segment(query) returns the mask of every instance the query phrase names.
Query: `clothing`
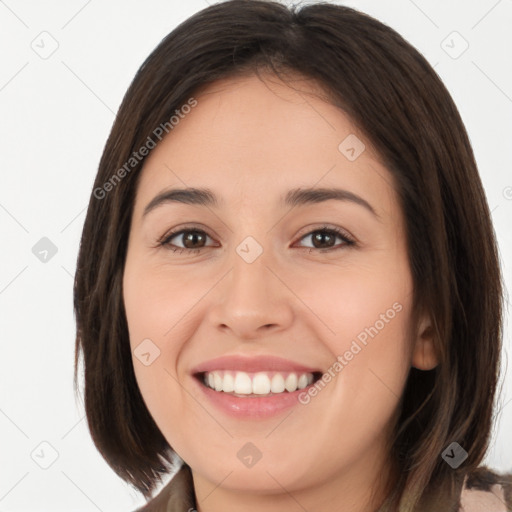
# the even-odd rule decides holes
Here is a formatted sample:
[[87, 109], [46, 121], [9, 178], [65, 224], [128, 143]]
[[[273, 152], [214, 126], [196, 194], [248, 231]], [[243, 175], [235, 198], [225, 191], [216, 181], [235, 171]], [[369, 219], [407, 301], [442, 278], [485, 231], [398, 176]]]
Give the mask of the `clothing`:
[[505, 475], [499, 475], [485, 467], [481, 467], [465, 478], [463, 491], [461, 495], [460, 506], [460, 512], [507, 512], [512, 511], [512, 473]]
[[[459, 512], [512, 512], [512, 474], [500, 475], [482, 466], [465, 478], [459, 504]], [[134, 512], [196, 512], [196, 504], [191, 471], [188, 464], [184, 464], [157, 496]]]
[[191, 471], [189, 466], [184, 463], [171, 480], [160, 492], [157, 496], [152, 499], [145, 505], [136, 510], [135, 512], [196, 512], [196, 507], [195, 496]]

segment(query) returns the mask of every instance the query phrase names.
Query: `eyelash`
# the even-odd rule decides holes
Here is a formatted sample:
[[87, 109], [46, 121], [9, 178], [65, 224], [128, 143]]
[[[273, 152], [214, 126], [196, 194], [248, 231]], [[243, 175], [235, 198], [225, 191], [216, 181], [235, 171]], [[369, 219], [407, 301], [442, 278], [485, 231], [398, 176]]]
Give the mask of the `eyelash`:
[[[314, 229], [303, 235], [299, 239], [299, 241], [315, 233], [322, 232], [337, 236], [342, 239], [344, 243], [341, 246], [324, 249], [311, 247], [299, 247], [299, 249], [306, 249], [310, 252], [314, 251], [323, 253], [337, 250], [356, 245], [355, 241], [345, 231], [340, 228], [336, 227], [322, 226], [322, 227]], [[208, 237], [211, 238], [204, 230], [191, 226], [189, 227], [181, 228], [168, 232], [158, 240], [158, 245], [174, 252], [179, 250], [180, 254], [184, 252], [193, 252], [198, 253], [207, 248], [208, 247], [204, 247], [193, 249], [183, 247], [174, 247], [170, 244], [170, 240], [178, 235], [193, 232], [204, 234]]]

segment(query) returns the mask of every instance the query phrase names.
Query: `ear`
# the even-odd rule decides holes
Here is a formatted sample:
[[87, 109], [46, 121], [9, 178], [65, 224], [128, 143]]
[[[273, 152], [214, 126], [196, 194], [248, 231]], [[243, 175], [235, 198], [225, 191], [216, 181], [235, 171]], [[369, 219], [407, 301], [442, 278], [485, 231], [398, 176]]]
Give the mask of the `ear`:
[[414, 341], [414, 345], [411, 364], [414, 367], [421, 370], [430, 370], [436, 367], [439, 363], [434, 343], [434, 336], [431, 322], [429, 317], [425, 315], [420, 321], [417, 336]]

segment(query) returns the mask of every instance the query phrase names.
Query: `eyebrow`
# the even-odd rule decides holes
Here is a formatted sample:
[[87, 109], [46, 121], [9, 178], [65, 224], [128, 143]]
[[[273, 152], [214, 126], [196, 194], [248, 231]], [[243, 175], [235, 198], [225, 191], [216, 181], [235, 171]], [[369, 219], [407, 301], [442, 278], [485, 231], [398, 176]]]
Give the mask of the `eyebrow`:
[[[297, 188], [289, 191], [280, 199], [283, 206], [293, 207], [324, 202], [330, 200], [348, 201], [361, 206], [371, 212], [374, 216], [379, 217], [373, 207], [363, 198], [347, 190], [338, 188]], [[160, 193], [151, 200], [146, 206], [142, 215], [144, 217], [151, 211], [164, 204], [173, 203], [179, 203], [219, 208], [220, 202], [215, 194], [212, 190], [205, 188], [184, 188], [182, 189], [176, 189], [166, 190]]]

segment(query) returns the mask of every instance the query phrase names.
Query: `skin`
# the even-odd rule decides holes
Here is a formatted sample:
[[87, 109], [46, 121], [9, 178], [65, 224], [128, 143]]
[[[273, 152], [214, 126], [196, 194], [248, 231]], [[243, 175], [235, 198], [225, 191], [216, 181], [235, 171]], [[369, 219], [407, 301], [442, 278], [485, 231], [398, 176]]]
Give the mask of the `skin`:
[[[199, 512], [262, 511], [333, 510], [351, 512], [375, 510], [385, 497], [385, 475], [393, 482], [396, 472], [388, 447], [392, 423], [411, 366], [429, 370], [437, 364], [426, 315], [410, 337], [409, 332], [413, 285], [408, 261], [403, 217], [391, 175], [370, 149], [370, 145], [339, 109], [317, 97], [318, 85], [296, 76], [292, 88], [275, 77], [245, 77], [214, 82], [195, 97], [199, 103], [146, 158], [135, 200], [124, 275], [123, 290], [132, 351], [148, 337], [161, 352], [149, 367], [133, 357], [135, 374], [145, 403], [169, 444], [191, 468]], [[225, 415], [204, 397], [190, 373], [193, 366], [224, 354], [275, 355], [327, 371], [365, 328], [371, 326], [396, 302], [403, 307], [312, 400], [268, 419], [243, 420]], [[346, 189], [368, 201], [378, 215], [353, 202], [333, 200], [291, 208], [279, 205], [280, 196], [295, 187], [333, 187]], [[144, 207], [161, 191], [178, 187], [211, 188], [222, 203], [219, 207], [164, 203], [143, 216]], [[178, 252], [158, 245], [158, 240], [174, 228], [187, 228], [191, 222], [209, 236], [196, 244], [202, 251]], [[310, 234], [325, 225], [345, 229], [357, 243], [348, 246], [337, 236], [330, 251], [321, 253]], [[367, 147], [355, 161], [349, 161], [337, 148], [349, 134], [355, 134]], [[235, 250], [248, 235], [256, 239], [264, 252], [250, 265]], [[246, 442], [253, 442], [263, 457], [249, 469], [236, 456]], [[179, 234], [169, 242], [183, 248], [186, 241]]]

